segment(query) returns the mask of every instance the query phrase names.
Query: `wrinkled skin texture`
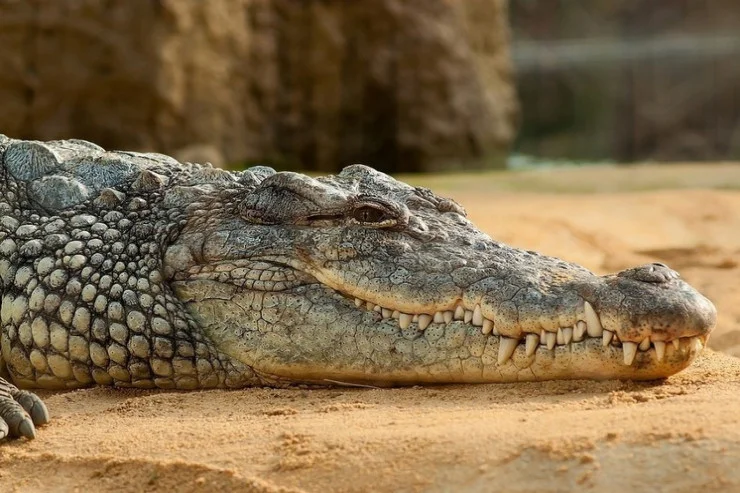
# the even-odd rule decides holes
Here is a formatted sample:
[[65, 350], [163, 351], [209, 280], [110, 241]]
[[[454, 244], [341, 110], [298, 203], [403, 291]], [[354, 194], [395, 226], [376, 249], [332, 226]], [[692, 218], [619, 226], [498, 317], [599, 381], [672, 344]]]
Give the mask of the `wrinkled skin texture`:
[[602, 278], [575, 264], [502, 245], [475, 228], [458, 204], [358, 164], [333, 177], [315, 178], [258, 167], [238, 174], [180, 162], [163, 155], [109, 152], [84, 141], [20, 142], [0, 136], [0, 289], [2, 293], [0, 347], [0, 436], [34, 436], [34, 426], [49, 420], [39, 399], [14, 387], [71, 388], [99, 385], [185, 389], [302, 383], [398, 385], [452, 382], [507, 382], [533, 380], [595, 378], [653, 379], [666, 377], [688, 366], [706, 341], [717, 317], [713, 305], [663, 264], [650, 264]]

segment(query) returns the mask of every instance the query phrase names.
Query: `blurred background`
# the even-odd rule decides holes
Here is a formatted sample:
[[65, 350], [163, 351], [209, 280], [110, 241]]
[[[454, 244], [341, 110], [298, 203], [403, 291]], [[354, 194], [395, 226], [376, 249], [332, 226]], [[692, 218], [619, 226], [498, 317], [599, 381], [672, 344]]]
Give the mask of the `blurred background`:
[[263, 162], [282, 169], [332, 171], [359, 161], [388, 172], [415, 172], [583, 162], [712, 161], [740, 158], [740, 4], [734, 0], [593, 0], [585, 3], [562, 0], [369, 0], [348, 2], [340, 0], [119, 0], [0, 0], [0, 133], [27, 139], [85, 138], [107, 147], [165, 152], [186, 160], [205, 160], [235, 168]]
[[733, 0], [593, 0], [585, 3], [565, 0], [514, 0], [510, 4], [513, 33], [511, 53], [514, 61], [522, 117], [520, 130], [515, 147], [518, 152], [545, 157], [626, 162], [651, 160], [662, 161], [714, 161], [740, 158], [740, 3]]
[[207, 162], [234, 169], [256, 164], [314, 172], [334, 172], [351, 163], [364, 163], [459, 200], [482, 229], [502, 241], [578, 262], [600, 274], [645, 262], [662, 261], [674, 267], [718, 305], [721, 318], [711, 346], [740, 356], [740, 166], [732, 162], [740, 159], [740, 1], [731, 0], [352, 0], [0, 0], [0, 133], [23, 139], [85, 138], [107, 148], [163, 152], [184, 161]]

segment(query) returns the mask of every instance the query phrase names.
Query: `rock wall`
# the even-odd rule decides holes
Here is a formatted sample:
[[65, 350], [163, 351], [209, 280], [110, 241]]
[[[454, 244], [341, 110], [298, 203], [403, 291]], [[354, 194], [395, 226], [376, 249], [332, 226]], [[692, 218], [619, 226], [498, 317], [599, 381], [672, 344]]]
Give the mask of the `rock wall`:
[[500, 166], [513, 136], [517, 109], [508, 54], [507, 4], [505, 0], [472, 0], [460, 3], [443, 0], [385, 0], [348, 2], [341, 0], [131, 0], [115, 2], [100, 0], [0, 0], [0, 132], [14, 137], [48, 139], [76, 137], [91, 140], [106, 147], [151, 150], [196, 158], [202, 154], [222, 164], [265, 162], [281, 167], [329, 171], [359, 161], [387, 171], [418, 171], [467, 166]]

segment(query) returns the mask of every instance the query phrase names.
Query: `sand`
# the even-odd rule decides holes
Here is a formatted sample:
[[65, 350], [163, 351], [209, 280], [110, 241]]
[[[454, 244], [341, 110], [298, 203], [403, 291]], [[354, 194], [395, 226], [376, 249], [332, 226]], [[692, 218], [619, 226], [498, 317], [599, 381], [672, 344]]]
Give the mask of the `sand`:
[[[649, 261], [665, 261], [717, 303], [720, 322], [704, 354], [691, 368], [662, 382], [641, 383], [580, 381], [393, 389], [248, 390], [179, 393], [98, 388], [69, 392], [43, 392], [54, 419], [35, 439], [0, 444], [0, 491], [309, 491], [509, 491], [514, 492], [605, 491], [740, 492], [740, 360], [727, 354], [740, 355], [740, 193], [733, 189], [652, 190], [587, 193], [512, 191], [482, 184], [490, 175], [473, 176], [469, 179], [447, 180], [440, 190], [465, 205], [474, 221], [498, 240], [578, 262], [602, 273]], [[570, 171], [564, 176], [586, 190], [594, 170]], [[612, 185], [630, 171], [624, 170], [608, 180]], [[667, 171], [656, 167], [652, 178]], [[701, 175], [722, 169], [707, 167]]]

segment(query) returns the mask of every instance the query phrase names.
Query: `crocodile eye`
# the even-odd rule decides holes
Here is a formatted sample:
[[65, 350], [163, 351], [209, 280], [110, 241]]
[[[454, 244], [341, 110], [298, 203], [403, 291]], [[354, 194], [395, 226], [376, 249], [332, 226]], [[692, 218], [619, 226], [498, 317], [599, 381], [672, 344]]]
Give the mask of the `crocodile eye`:
[[383, 210], [367, 205], [365, 205], [355, 208], [352, 214], [353, 219], [360, 223], [367, 224], [382, 223], [390, 219], [388, 215]]
[[346, 212], [349, 222], [368, 228], [385, 229], [396, 229], [401, 228], [408, 224], [408, 211], [396, 204], [391, 203], [387, 203], [380, 198], [360, 195], [351, 201], [351, 209], [348, 213]]

